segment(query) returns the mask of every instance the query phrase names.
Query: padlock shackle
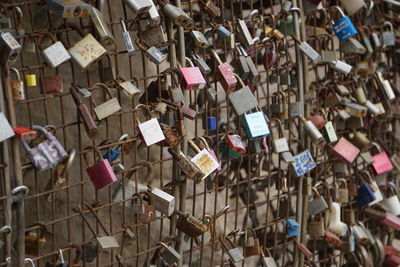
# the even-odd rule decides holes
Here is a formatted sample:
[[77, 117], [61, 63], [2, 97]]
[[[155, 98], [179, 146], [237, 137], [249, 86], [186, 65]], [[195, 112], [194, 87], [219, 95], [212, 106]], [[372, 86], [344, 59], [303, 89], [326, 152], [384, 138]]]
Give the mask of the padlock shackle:
[[75, 158], [76, 154], [76, 150], [74, 149], [70, 149], [68, 152], [68, 156], [64, 161], [63, 163], [65, 164], [64, 167], [61, 172], [59, 176], [60, 177], [65, 178], [69, 169], [70, 169]]
[[63, 249], [63, 250], [70, 249], [75, 249], [75, 257], [73, 261], [74, 264], [78, 264], [81, 259], [82, 251], [81, 246], [78, 245], [74, 243], [68, 243]]
[[127, 29], [124, 19], [121, 17], [120, 18], [120, 22], [122, 29], [123, 32], [128, 32]]
[[346, 16], [344, 12], [340, 7], [335, 5], [335, 6], [330, 7], [328, 10], [328, 11], [332, 11], [337, 10], [342, 17], [346, 17]]
[[205, 148], [206, 148], [209, 152], [210, 148], [208, 141], [203, 136], [200, 136], [196, 138], [199, 139], [203, 144]]
[[25, 231], [25, 235], [27, 235], [32, 231], [36, 229], [29, 229], [35, 227], [41, 229], [40, 232], [39, 237], [40, 239], [44, 238], [47, 233], [51, 233], [47, 230], [47, 227], [45, 223], [43, 222], [37, 222], [28, 226]]
[[217, 52], [213, 49], [210, 49], [210, 51], [211, 55], [212, 55], [219, 65], [222, 65], [223, 63]]
[[238, 74], [234, 73], [233, 74], [235, 77], [239, 82], [243, 89], [245, 86], [246, 86]]
[[99, 82], [98, 82], [94, 84], [89, 88], [92, 89], [101, 88], [106, 91], [107, 95], [111, 98], [110, 99], [113, 97], [112, 93], [110, 89], [106, 84]]
[[54, 44], [58, 41], [56, 37], [52, 34], [48, 32], [45, 32], [41, 34], [44, 36], [40, 39], [40, 40], [37, 45], [39, 49], [40, 50], [42, 51], [46, 49], [47, 48], [43, 48], [42, 44], [44, 40], [46, 40], [48, 37], [52, 42]]
[[35, 263], [34, 262], [31, 258], [25, 258], [24, 260], [25, 262], [29, 262], [30, 263], [32, 267], [36, 267]]
[[146, 181], [150, 182], [150, 179], [148, 178], [152, 177], [153, 173], [152, 165], [151, 162], [143, 160], [138, 160], [137, 162], [131, 165], [130, 169], [136, 168], [137, 167], [141, 167], [130, 171], [127, 175], [127, 179], [130, 180], [135, 172], [139, 169], [143, 167], [147, 167], [148, 170], [146, 175], [144, 179]]
[[[147, 119], [148, 120], [149, 120], [153, 118], [149, 107], [147, 105], [141, 104], [139, 104], [132, 110], [134, 114], [136, 112], [142, 111], [145, 115]], [[138, 117], [136, 117], [137, 122], [140, 123], [141, 123]]]
[[347, 182], [345, 178], [338, 178], [340, 179], [336, 179], [336, 181], [340, 189], [340, 187], [342, 183], [345, 187], [346, 189], [347, 187]]
[[18, 186], [14, 188], [10, 191], [10, 194], [13, 196], [19, 193], [19, 192], [23, 192], [24, 194], [23, 198], [24, 197], [26, 197], [29, 193], [29, 188], [27, 186], [23, 185], [19, 186]]
[[18, 80], [20, 81], [21, 79], [19, 71], [15, 68], [13, 67], [9, 67], [10, 71], [14, 72], [16, 75]]
[[188, 144], [196, 153], [200, 153], [201, 151], [201, 150], [192, 140], [188, 140]]
[[[104, 159], [101, 153], [97, 147], [92, 146], [88, 146], [83, 149], [85, 150], [94, 150], [97, 155], [99, 156], [99, 160], [104, 160]], [[84, 154], [83, 152], [83, 158], [85, 162], [88, 167], [92, 166], [89, 162], [88, 158], [87, 157], [87, 153], [89, 152], [85, 152]]]

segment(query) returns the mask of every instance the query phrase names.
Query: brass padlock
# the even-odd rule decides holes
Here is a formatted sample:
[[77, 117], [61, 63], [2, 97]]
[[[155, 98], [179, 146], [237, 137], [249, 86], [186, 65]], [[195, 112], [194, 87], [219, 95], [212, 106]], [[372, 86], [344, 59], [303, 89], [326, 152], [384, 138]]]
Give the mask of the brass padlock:
[[33, 227], [37, 227], [41, 230], [39, 235], [31, 230], [26, 231], [25, 234], [25, 246], [26, 254], [34, 256], [39, 256], [40, 254], [40, 250], [46, 243], [46, 239], [45, 235], [48, 233], [46, 225], [43, 223], [39, 222], [31, 225], [27, 227], [28, 229]]
[[177, 227], [178, 229], [187, 235], [193, 238], [195, 238], [203, 234], [208, 230], [208, 226], [198, 219], [188, 214], [185, 214], [179, 211], [175, 211], [175, 214], [176, 212], [178, 216]]
[[329, 207], [323, 196], [321, 196], [317, 189], [314, 187], [312, 187], [313, 192], [314, 190], [315, 195], [314, 199], [310, 201], [309, 200], [308, 211], [309, 215], [314, 215], [323, 211], [329, 208]]
[[175, 264], [180, 260], [181, 256], [173, 247], [169, 246], [162, 242], [161, 242], [156, 243], [160, 245], [164, 248], [160, 253], [161, 258], [169, 265], [171, 265]]
[[261, 254], [260, 253], [260, 248], [259, 239], [257, 238], [255, 230], [251, 228], [247, 228], [245, 234], [245, 242], [244, 253], [246, 257], [248, 257]]
[[325, 228], [324, 218], [319, 214], [318, 214], [310, 221], [308, 221], [307, 225], [310, 236], [315, 237], [320, 237], [324, 236]]
[[347, 183], [346, 179], [342, 178], [338, 179], [337, 178], [337, 182], [339, 186], [339, 193], [338, 197], [337, 202], [342, 203], [348, 203], [349, 201], [349, 192], [348, 190]]

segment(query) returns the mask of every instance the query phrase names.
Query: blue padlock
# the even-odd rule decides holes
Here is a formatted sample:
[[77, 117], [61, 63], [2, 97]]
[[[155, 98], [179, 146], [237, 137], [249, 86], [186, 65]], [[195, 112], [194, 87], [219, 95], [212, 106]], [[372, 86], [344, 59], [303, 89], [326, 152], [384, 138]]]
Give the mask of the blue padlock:
[[[117, 147], [121, 146], [119, 145], [116, 146], [112, 148], [109, 148], [108, 151], [104, 152], [102, 156], [104, 159], [108, 159], [110, 163], [111, 163], [117, 159], [120, 155], [121, 154], [121, 150]], [[120, 142], [128, 139], [129, 137], [129, 135], [127, 134], [123, 134], [118, 140], [118, 142]]]
[[248, 114], [244, 114], [243, 119], [243, 125], [245, 129], [246, 134], [249, 139], [252, 140], [260, 139], [264, 137], [267, 137], [270, 133], [266, 119], [264, 113], [261, 111], [260, 111]]
[[298, 236], [300, 233], [300, 226], [296, 221], [292, 219], [288, 219], [286, 222], [287, 235], [290, 237]]
[[344, 42], [351, 37], [357, 34], [358, 32], [348, 16], [346, 16], [341, 8], [337, 6], [334, 6], [334, 8], [338, 9], [339, 13], [341, 14], [342, 18], [341, 18], [333, 24], [333, 29], [338, 38], [340, 42]]
[[217, 33], [219, 37], [226, 39], [230, 38], [231, 33], [228, 29], [221, 25], [219, 25], [217, 29]]
[[356, 199], [359, 207], [361, 208], [366, 206], [370, 203], [373, 202], [376, 198], [373, 191], [367, 183], [365, 183], [357, 189], [357, 194]]
[[203, 129], [207, 129], [211, 131], [216, 130], [217, 128], [217, 118], [215, 117], [204, 117], [202, 123]]

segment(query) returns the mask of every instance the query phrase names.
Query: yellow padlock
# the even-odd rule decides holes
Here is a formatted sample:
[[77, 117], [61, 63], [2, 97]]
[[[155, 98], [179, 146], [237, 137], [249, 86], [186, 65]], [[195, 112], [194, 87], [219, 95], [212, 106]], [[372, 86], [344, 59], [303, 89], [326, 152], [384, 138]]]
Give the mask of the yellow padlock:
[[25, 76], [26, 84], [27, 86], [32, 87], [36, 86], [37, 85], [37, 81], [36, 76], [35, 74], [26, 74]]

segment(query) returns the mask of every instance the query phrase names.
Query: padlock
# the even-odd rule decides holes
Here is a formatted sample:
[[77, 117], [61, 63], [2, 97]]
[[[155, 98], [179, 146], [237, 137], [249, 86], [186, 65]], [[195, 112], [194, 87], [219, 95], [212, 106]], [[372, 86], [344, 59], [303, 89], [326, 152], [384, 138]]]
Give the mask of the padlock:
[[185, 214], [179, 211], [175, 211], [176, 214], [177, 212], [178, 217], [177, 224], [177, 228], [184, 233], [189, 236], [193, 238], [199, 237], [199, 236], [203, 234], [208, 230], [208, 226], [205, 224], [200, 220], [195, 217], [194, 217], [189, 214]]
[[340, 204], [336, 202], [332, 202], [330, 208], [330, 214], [329, 221], [328, 230], [337, 235], [341, 236], [345, 235], [345, 234], [347, 230], [347, 224], [346, 224], [341, 221]]
[[321, 109], [320, 112], [315, 113], [311, 116], [306, 119], [310, 121], [315, 125], [315, 127], [319, 130], [321, 129], [326, 125], [327, 121], [325, 118], [326, 117], [325, 113], [326, 112]]
[[233, 263], [237, 263], [243, 261], [244, 259], [244, 257], [242, 253], [239, 249], [240, 248], [235, 247], [233, 242], [225, 235], [224, 234], [221, 238], [221, 242], [222, 246], [226, 251], [230, 259]]
[[[154, 206], [152, 203], [152, 198], [150, 197], [148, 192], [141, 192], [139, 193], [131, 195], [133, 196], [132, 203], [137, 195], [139, 198], [140, 203], [138, 204], [132, 204], [131, 206], [132, 213], [136, 216], [137, 216], [139, 223], [146, 224], [150, 223], [156, 220], [156, 211]], [[143, 195], [147, 195], [148, 203], [148, 205], [144, 205], [143, 202]]]
[[374, 77], [379, 87], [384, 93], [388, 100], [392, 100], [396, 97], [393, 90], [391, 85], [389, 81], [383, 78], [383, 76], [381, 72], [375, 72], [375, 73]]
[[194, 22], [192, 18], [180, 8], [171, 4], [167, 4], [163, 6], [163, 13], [175, 24], [184, 28], [185, 29], [191, 29], [193, 28]]
[[13, 65], [16, 61], [19, 55], [22, 48], [22, 47], [12, 35], [8, 32], [0, 32], [0, 51], [2, 51], [0, 59], [0, 64], [4, 66], [7, 65]]
[[[111, 148], [108, 148], [106, 152], [104, 152], [102, 156], [104, 160], [105, 159], [108, 159], [111, 163], [117, 159], [120, 155], [121, 154], [121, 150], [118, 148], [120, 145], [121, 144], [117, 144], [117, 145]], [[119, 143], [125, 141], [129, 139], [129, 135], [128, 134], [124, 134], [115, 142]]]
[[397, 186], [392, 182], [388, 182], [388, 193], [386, 197], [383, 202], [384, 205], [387, 209], [387, 211], [396, 216], [400, 215], [400, 207], [399, 194]]
[[292, 35], [293, 40], [298, 44], [299, 49], [311, 59], [314, 64], [317, 64], [322, 58], [320, 54], [311, 47], [308, 43], [300, 41], [295, 35]]
[[99, 133], [99, 131], [95, 122], [90, 112], [87, 107], [81, 100], [79, 97], [77, 90], [78, 89], [73, 86], [71, 86], [70, 91], [76, 105], [78, 109], [78, 112], [82, 120], [86, 131], [89, 138], [92, 139], [96, 138]]
[[257, 68], [252, 59], [247, 53], [245, 49], [239, 44], [237, 48], [241, 51], [240, 54], [243, 55], [246, 62], [245, 62], [249, 70], [248, 76], [245, 78], [242, 77], [242, 80], [248, 80], [251, 84], [255, 86], [259, 82], [261, 77], [257, 69]]
[[[107, 249], [111, 249], [118, 248], [120, 247], [115, 237], [111, 235], [110, 234], [98, 216], [93, 207], [89, 204], [85, 202], [83, 203], [78, 204], [78, 211], [83, 220], [88, 227], [91, 233], [95, 236], [96, 240], [100, 246], [103, 250]], [[89, 210], [91, 215], [93, 216], [98, 224], [102, 229], [106, 235], [104, 236], [100, 236], [96, 233], [94, 229], [95, 229], [86, 216], [82, 208], [85, 208]]]
[[89, 16], [90, 11], [93, 7], [91, 5], [80, 0], [67, 0], [69, 1], [61, 0], [47, 0], [46, 3], [46, 8], [51, 12], [63, 18], [84, 18]]
[[337, 9], [342, 17], [333, 24], [333, 29], [340, 42], [344, 42], [345, 41], [349, 38], [357, 34], [357, 30], [351, 21], [349, 17], [345, 15], [341, 8], [337, 6], [335, 6], [331, 7]]
[[[384, 47], [390, 46], [394, 46], [395, 44], [395, 36], [393, 26], [391, 22], [385, 20], [384, 25], [386, 25], [389, 26], [389, 31], [384, 30], [382, 34], [383, 42]], [[384, 27], [383, 29], [387, 27], [385, 26]]]
[[68, 51], [73, 59], [79, 66], [82, 72], [86, 71], [91, 66], [107, 52], [107, 50], [90, 34], [88, 34], [80, 40], [71, 47]]
[[350, 37], [350, 38], [343, 42], [341, 46], [342, 51], [345, 53], [349, 54], [354, 53], [363, 55], [363, 54], [367, 53], [367, 49], [356, 39], [352, 37]]
[[333, 154], [343, 161], [347, 163], [347, 164], [351, 164], [357, 157], [359, 155], [360, 151], [358, 148], [348, 141], [343, 137], [342, 136], [332, 149]]
[[129, 9], [133, 12], [134, 16], [135, 17], [139, 15], [143, 14], [149, 11], [152, 6], [150, 2], [152, 0], [123, 0], [124, 4], [128, 6]]
[[208, 48], [209, 46], [209, 44], [207, 40], [201, 31], [192, 30], [191, 33], [190, 33], [195, 45], [200, 48]]
[[24, 100], [26, 99], [25, 88], [24, 83], [21, 79], [19, 71], [16, 68], [10, 67], [10, 71], [15, 73], [17, 79], [16, 80], [12, 80], [10, 81], [12, 90], [13, 98], [13, 99], [17, 101]]
[[0, 29], [11, 29], [11, 19], [8, 17], [7, 16], [6, 8], [4, 6], [0, 6], [1, 9], [0, 14]]
[[87, 153], [84, 154], [84, 158], [85, 162], [88, 167], [87, 172], [96, 190], [98, 190], [104, 187], [117, 181], [117, 179], [108, 159], [103, 159], [102, 155], [98, 149], [92, 146], [88, 146], [85, 150], [87, 149], [94, 150], [99, 158], [94, 165], [90, 164], [88, 159], [87, 157]]
[[40, 254], [41, 249], [45, 246], [46, 242], [46, 237], [45, 235], [49, 233], [45, 224], [41, 222], [38, 222], [28, 226], [27, 229], [34, 227], [38, 227], [40, 229], [39, 231], [39, 235], [35, 232], [32, 231], [34, 230], [29, 230], [25, 231], [25, 251], [27, 255], [37, 256], [41, 255]]
[[308, 221], [307, 225], [308, 229], [308, 233], [313, 237], [320, 237], [324, 236], [325, 229], [325, 225], [323, 217], [319, 214], [317, 214], [312, 221]]
[[147, 120], [141, 123], [137, 116], [136, 118], [138, 125], [138, 127], [146, 145], [147, 146], [149, 146], [159, 142], [165, 140], [165, 137], [159, 123], [157, 119], [152, 117], [152, 115], [148, 107], [142, 104], [140, 104], [135, 107], [135, 111], [142, 111], [145, 115]]
[[278, 138], [275, 137], [272, 130], [271, 129], [272, 139], [272, 147], [274, 151], [274, 152], [279, 154], [284, 152], [288, 152], [290, 151], [287, 139], [284, 136], [284, 131], [280, 120], [276, 119], [274, 120], [270, 120], [270, 125], [273, 121], [277, 123], [278, 133]]
[[115, 52], [117, 48], [116, 42], [106, 21], [104, 18], [103, 14], [101, 11], [94, 7], [93, 6], [90, 10], [90, 16], [92, 20], [96, 30], [98, 39], [103, 46], [105, 48], [109, 51], [111, 52]]
[[260, 255], [260, 243], [258, 238], [257, 237], [255, 230], [251, 228], [249, 228], [245, 230], [245, 239], [244, 254], [247, 258], [248, 257], [256, 255]]
[[300, 225], [295, 220], [291, 219], [287, 219], [285, 222], [286, 226], [286, 233], [288, 237], [292, 237], [297, 236], [300, 234]]
[[345, 238], [344, 236], [343, 244], [341, 250], [346, 253], [350, 253], [355, 251], [355, 237], [353, 233], [353, 228], [352, 226], [348, 226], [348, 228]]
[[346, 11], [349, 15], [352, 15], [356, 13], [361, 9], [364, 7], [366, 7], [364, 0], [358, 0], [350, 2], [349, 1], [341, 0], [340, 2], [344, 7]]
[[[21, 126], [18, 126], [14, 128], [13, 129], [16, 138], [23, 141], [30, 141], [36, 138], [37, 134], [37, 131]], [[6, 125], [6, 124], [2, 122], [2, 126]], [[4, 132], [7, 132], [5, 129]], [[3, 132], [3, 129], [2, 130]]]
[[342, 203], [344, 204], [349, 202], [349, 194], [348, 190], [347, 183], [346, 179], [342, 178], [340, 178], [336, 180], [339, 186], [338, 195], [338, 197], [337, 202]]
[[125, 47], [128, 54], [129, 55], [134, 55], [135, 53], [135, 48], [134, 48], [132, 40], [129, 32], [127, 29], [125, 22], [122, 18], [120, 18], [120, 22], [122, 29], [122, 36]]
[[325, 241], [329, 244], [336, 248], [341, 249], [343, 245], [343, 243], [341, 239], [334, 233], [329, 231], [325, 231], [324, 234], [324, 241]]
[[229, 146], [232, 150], [241, 154], [245, 154], [246, 153], [246, 149], [239, 135], [226, 135], [226, 139]]
[[158, 242], [157, 244], [162, 246], [163, 248], [159, 254], [162, 259], [169, 265], [172, 265], [178, 263], [178, 262], [181, 258], [181, 255], [171, 246], [169, 246], [162, 242]]
[[186, 90], [197, 90], [204, 89], [206, 85], [206, 82], [201, 72], [199, 67], [195, 67], [192, 61], [187, 57], [186, 56], [186, 61], [189, 63], [190, 67], [186, 67], [180, 68], [180, 69], [182, 76], [182, 87]]
[[345, 108], [345, 109], [351, 116], [360, 118], [361, 117], [365, 117], [367, 114], [367, 108], [364, 106], [354, 103], [346, 103]]
[[381, 147], [376, 143], [372, 141], [372, 145], [377, 149], [378, 153], [373, 155], [372, 158], [374, 161], [372, 164], [373, 169], [377, 175], [382, 174], [391, 171], [393, 168], [393, 166], [386, 152], [382, 151]]
[[71, 57], [67, 50], [61, 42], [56, 40], [54, 36], [50, 34], [45, 34], [52, 40], [53, 44], [52, 44], [48, 47], [44, 49], [42, 48], [41, 43], [47, 38], [44, 38], [40, 41], [39, 48], [42, 52], [41, 53], [46, 62], [51, 68], [55, 68], [57, 67], [71, 58]]
[[270, 109], [273, 114], [278, 116], [283, 113], [288, 109], [288, 105], [286, 102], [286, 95], [281, 92], [274, 92], [272, 95], [272, 102], [270, 106]]
[[15, 134], [12, 127], [11, 126], [4, 113], [2, 112], [0, 112], [0, 142], [2, 142], [14, 136]]
[[130, 97], [133, 96], [139, 95], [139, 97], [142, 93], [142, 91], [130, 81], [128, 80], [126, 80], [120, 77], [117, 77], [115, 80], [120, 89], [124, 92], [124, 94]]
[[364, 89], [362, 86], [358, 86], [355, 90], [354, 92], [354, 96], [356, 99], [358, 103], [358, 104], [362, 105], [366, 103], [367, 100]]
[[271, 48], [266, 49], [263, 59], [263, 63], [265, 70], [269, 70], [276, 64], [278, 56], [277, 57], [276, 48], [275, 42], [271, 42]]
[[62, 93], [63, 91], [63, 83], [62, 78], [60, 75], [56, 75], [54, 76], [47, 76], [43, 77], [43, 93], [45, 94], [58, 93]]
[[244, 114], [243, 117], [243, 126], [245, 130], [247, 136], [250, 140], [254, 140], [266, 137], [270, 134], [270, 131], [266, 120], [265, 115], [258, 107], [257, 111], [252, 113]]
[[145, 45], [143, 41], [141, 41], [138, 39], [136, 39], [136, 43], [138, 47], [142, 50], [150, 61], [157, 65], [159, 65], [167, 59], [167, 55], [160, 51], [157, 47], [153, 46], [149, 47]]
[[99, 105], [97, 105], [93, 96], [91, 99], [92, 104], [93, 102], [94, 108], [93, 110], [96, 115], [97, 119], [100, 121], [121, 110], [121, 107], [116, 97], [113, 97], [113, 96], [109, 87], [103, 83], [97, 83], [92, 86], [92, 88], [100, 87], [104, 91], [105, 91], [109, 98], [107, 101]]
[[153, 188], [155, 189], [152, 189], [150, 194], [151, 194], [152, 201], [154, 205], [156, 210], [157, 210], [163, 214], [167, 215], [168, 217], [172, 215], [174, 211], [175, 207], [175, 197], [169, 194], [164, 191], [157, 188]]
[[34, 166], [38, 171], [43, 172], [49, 169], [54, 167], [68, 156], [60, 142], [49, 132], [43, 127], [35, 125], [31, 128], [40, 132], [46, 139], [46, 140], [35, 147], [30, 149], [29, 145], [25, 141], [21, 141], [21, 143], [26, 152], [28, 157], [31, 161]]
[[161, 20], [159, 13], [153, 1], [150, 1], [151, 6], [149, 10], [148, 11], [149, 18], [149, 22], [151, 26], [156, 26], [160, 24]]
[[142, 31], [142, 38], [146, 45], [147, 44], [149, 46], [155, 46], [166, 42], [167, 41], [162, 25], [157, 25], [155, 26], [149, 26]]
[[217, 53], [214, 49], [211, 49], [210, 51], [214, 58], [217, 62], [219, 64], [217, 67], [217, 78], [228, 95], [232, 90], [234, 90], [235, 89], [237, 84], [237, 80], [232, 70], [230, 65], [227, 63], [222, 63], [222, 62]]
[[201, 0], [200, 2], [202, 3], [205, 10], [209, 15], [210, 16], [213, 18], [219, 17], [221, 14], [221, 10], [213, 1], [209, 0]]
[[398, 230], [400, 229], [400, 219], [396, 216], [390, 213], [386, 212], [382, 212], [382, 211], [370, 208], [366, 208], [365, 211], [369, 218], [372, 218], [385, 225], [393, 229]]
[[220, 165], [219, 163], [206, 148], [202, 150], [197, 147], [195, 143], [191, 140], [189, 140], [188, 143], [191, 148], [197, 153], [191, 160], [204, 174], [204, 175], [201, 180], [203, 180], [221, 166]]
[[361, 208], [367, 206], [371, 203], [375, 201], [376, 199], [374, 192], [371, 188], [368, 183], [364, 183], [364, 184], [360, 186], [357, 190], [357, 194], [356, 199], [359, 207]]
[[192, 56], [194, 64], [199, 68], [204, 75], [209, 74], [211, 72], [211, 68], [209, 67], [204, 59], [200, 57], [196, 54], [193, 53]]
[[264, 249], [262, 247], [261, 252], [261, 260], [263, 264], [264, 267], [278, 267], [278, 266], [275, 260], [272, 256], [269, 251], [269, 249], [266, 249], [267, 253], [268, 253], [268, 257], [266, 257], [264, 253]]
[[380, 202], [383, 200], [383, 195], [376, 181], [377, 180], [374, 180], [369, 172], [370, 171], [364, 170], [362, 172], [361, 170], [361, 175], [363, 175], [370, 187], [373, 192], [375, 199], [367, 205], [371, 206]]
[[339, 60], [335, 60], [328, 63], [328, 66], [334, 69], [335, 70], [342, 72], [346, 74], [349, 74], [351, 72], [352, 68], [352, 66], [343, 61]]
[[325, 140], [322, 134], [321, 133], [313, 123], [312, 121], [307, 121], [304, 117], [300, 116], [299, 116], [302, 121], [303, 121], [305, 130], [308, 135], [314, 143], [315, 143], [317, 147], [321, 147], [325, 145]]
[[243, 53], [244, 50], [240, 49], [240, 44], [238, 43], [237, 42], [236, 47], [238, 52], [238, 56], [236, 61], [234, 61], [234, 67], [237, 68], [238, 73], [242, 80], [246, 80], [249, 76], [250, 72], [250, 69], [247, 63], [246, 57]]
[[329, 207], [323, 196], [321, 196], [317, 189], [314, 187], [312, 187], [312, 191], [313, 190], [315, 194], [314, 199], [310, 200], [308, 204], [308, 211], [309, 215], [314, 215], [322, 212], [329, 208]]
[[306, 173], [310, 172], [310, 171], [316, 167], [316, 165], [313, 159], [309, 150], [306, 150], [301, 153], [295, 156], [294, 155], [294, 160], [291, 164], [291, 171], [298, 177], [300, 177]]
[[200, 183], [203, 180], [204, 174], [195, 164], [186, 157], [186, 155], [181, 152], [178, 153], [174, 151], [173, 147], [169, 147], [168, 150], [169, 152], [174, 158], [177, 162], [178, 167], [186, 174], [188, 178], [196, 182], [196, 183]]
[[332, 121], [327, 121], [323, 129], [323, 133], [325, 137], [326, 142], [328, 143], [332, 143], [337, 141], [338, 139], [334, 126]]
[[237, 116], [240, 116], [253, 109], [258, 107], [258, 102], [256, 98], [249, 88], [249, 86], [245, 86], [243, 82], [240, 77], [236, 74], [233, 74], [233, 77], [239, 81], [241, 88], [232, 92], [228, 95], [229, 99], [230, 102]]

